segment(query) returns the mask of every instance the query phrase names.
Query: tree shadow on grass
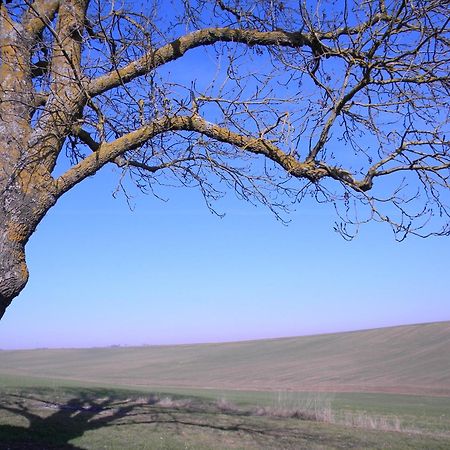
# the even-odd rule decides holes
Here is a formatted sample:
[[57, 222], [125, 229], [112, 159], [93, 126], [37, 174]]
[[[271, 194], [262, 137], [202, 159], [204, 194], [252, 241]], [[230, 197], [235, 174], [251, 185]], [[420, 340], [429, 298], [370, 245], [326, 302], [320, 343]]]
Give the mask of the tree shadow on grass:
[[58, 396], [46, 390], [36, 390], [33, 394], [27, 393], [1, 395], [0, 400], [0, 448], [7, 450], [29, 450], [82, 449], [70, 442], [87, 432], [107, 427], [116, 427], [116, 429], [132, 425], [143, 425], [152, 426], [156, 429], [168, 429], [176, 435], [181, 435], [186, 427], [191, 428], [206, 429], [210, 432], [237, 432], [255, 435], [268, 434], [270, 430], [249, 427], [245, 418], [249, 412], [241, 411], [221, 411], [203, 403], [192, 404], [179, 407], [160, 407], [148, 394], [145, 401], [131, 401], [125, 398], [120, 399], [110, 396], [104, 397], [105, 392], [95, 390], [73, 391], [74, 397], [67, 398], [67, 390], [64, 400], [57, 401]]
[[[163, 405], [156, 395], [148, 394], [144, 397], [131, 399], [125, 394], [119, 398], [109, 391], [94, 390], [82, 390], [64, 391], [62, 397], [51, 391], [33, 391], [33, 393], [7, 394], [0, 395], [0, 450], [50, 450], [63, 449], [82, 450], [71, 442], [83, 436], [86, 432], [104, 429], [96, 438], [106, 440], [100, 443], [107, 447], [112, 436], [128, 436], [130, 430], [141, 430], [147, 436], [160, 433], [166, 434], [181, 442], [186, 438], [195, 444], [199, 434], [204, 433], [209, 442], [221, 443], [221, 440], [229, 438], [235, 442], [251, 442], [259, 448], [315, 448], [319, 444], [329, 448], [347, 448], [355, 445], [364, 448], [367, 443], [359, 437], [340, 432], [336, 434], [330, 430], [326, 431], [323, 426], [316, 429], [306, 422], [299, 420], [290, 422], [283, 419], [254, 417], [247, 411], [237, 409], [224, 411], [212, 403], [194, 400], [186, 403]], [[130, 445], [134, 445], [134, 441], [129, 441]]]
[[42, 450], [51, 449], [80, 449], [69, 442], [74, 439], [83, 435], [86, 431], [98, 429], [106, 426], [115, 421], [125, 417], [133, 410], [134, 406], [125, 402], [119, 402], [110, 398], [98, 399], [92, 396], [86, 395], [77, 398], [73, 398], [61, 403], [54, 403], [49, 401], [44, 397], [32, 395], [23, 396], [19, 395], [10, 395], [3, 398], [0, 407], [0, 412], [9, 413], [17, 416], [22, 423], [24, 418], [28, 424], [24, 426], [0, 424], [0, 441], [5, 449], [38, 449]]

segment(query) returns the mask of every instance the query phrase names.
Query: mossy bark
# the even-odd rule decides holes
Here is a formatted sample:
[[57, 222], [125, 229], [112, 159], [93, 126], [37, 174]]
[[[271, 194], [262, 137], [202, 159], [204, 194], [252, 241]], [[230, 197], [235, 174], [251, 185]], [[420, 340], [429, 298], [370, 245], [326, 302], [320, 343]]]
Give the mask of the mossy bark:
[[8, 235], [8, 230], [0, 229], [0, 250], [1, 254], [0, 263], [0, 319], [2, 318], [7, 308], [11, 302], [24, 288], [28, 280], [28, 272], [25, 259], [24, 245], [19, 242], [14, 242]]
[[[43, 184], [35, 185], [31, 184], [29, 178], [21, 175], [6, 186], [1, 186], [4, 193], [0, 205], [0, 320], [11, 302], [24, 288], [28, 280], [28, 271], [25, 256], [25, 247], [28, 240], [48, 210], [56, 201], [56, 197], [53, 193], [52, 186]], [[29, 181], [27, 184], [22, 183], [24, 179]]]

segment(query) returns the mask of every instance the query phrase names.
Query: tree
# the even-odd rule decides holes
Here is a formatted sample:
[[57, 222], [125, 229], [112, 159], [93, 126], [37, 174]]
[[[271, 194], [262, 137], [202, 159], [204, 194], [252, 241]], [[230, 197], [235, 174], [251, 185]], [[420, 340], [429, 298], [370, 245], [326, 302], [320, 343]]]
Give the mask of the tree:
[[[400, 240], [410, 233], [423, 236], [449, 234], [449, 73], [449, 2], [440, 0], [345, 0], [341, 2], [214, 0], [147, 0], [140, 5], [97, 0], [27, 0], [1, 3], [0, 174], [0, 317], [28, 280], [24, 246], [43, 217], [62, 195], [109, 163], [117, 166], [142, 190], [157, 194], [167, 185], [198, 186], [209, 208], [214, 209], [214, 200], [229, 188], [241, 198], [266, 204], [279, 218], [285, 209], [309, 195], [336, 206], [338, 230], [345, 237], [351, 237], [362, 223], [373, 220], [389, 223]], [[210, 74], [192, 76], [175, 64], [201, 52], [209, 58]]]

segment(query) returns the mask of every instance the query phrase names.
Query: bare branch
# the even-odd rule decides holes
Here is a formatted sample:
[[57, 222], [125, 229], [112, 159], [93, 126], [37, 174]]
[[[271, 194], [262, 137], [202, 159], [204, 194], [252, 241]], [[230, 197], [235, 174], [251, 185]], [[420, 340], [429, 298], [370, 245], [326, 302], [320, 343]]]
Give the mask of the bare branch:
[[[347, 171], [334, 167], [330, 167], [323, 163], [307, 162], [301, 162], [264, 139], [245, 136], [235, 133], [226, 128], [211, 123], [196, 115], [194, 116], [184, 116], [166, 117], [122, 136], [114, 141], [100, 145], [94, 141], [87, 132], [79, 129], [75, 133], [96, 153], [92, 154], [57, 179], [58, 191], [62, 193], [68, 190], [75, 184], [99, 170], [102, 166], [129, 151], [139, 147], [156, 136], [169, 131], [193, 131], [218, 141], [235, 146], [246, 152], [264, 156], [281, 166], [287, 173], [297, 178], [304, 178], [315, 182], [324, 177], [331, 177], [352, 185], [357, 186], [357, 183]], [[141, 168], [147, 167], [142, 163]], [[137, 163], [132, 164], [138, 168]]]
[[23, 28], [33, 41], [37, 39], [42, 33], [44, 29], [50, 25], [58, 10], [60, 4], [60, 0], [34, 0], [29, 6], [23, 18]]
[[150, 51], [142, 57], [122, 68], [117, 69], [90, 82], [87, 89], [91, 97], [95, 96], [150, 72], [156, 68], [169, 62], [180, 58], [188, 51], [198, 47], [210, 45], [220, 42], [230, 42], [243, 43], [250, 46], [259, 45], [273, 45], [296, 48], [305, 46], [314, 47], [315, 45], [308, 36], [301, 33], [297, 33], [281, 31], [267, 32], [259, 32], [255, 30], [247, 30], [224, 28], [210, 28], [193, 32], [178, 39], [158, 49]]

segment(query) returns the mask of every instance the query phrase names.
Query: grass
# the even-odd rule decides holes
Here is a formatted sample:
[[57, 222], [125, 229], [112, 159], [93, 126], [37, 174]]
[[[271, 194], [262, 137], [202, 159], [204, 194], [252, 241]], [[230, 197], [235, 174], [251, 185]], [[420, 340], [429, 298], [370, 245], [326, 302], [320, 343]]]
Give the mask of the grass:
[[143, 387], [164, 387], [287, 391], [378, 392], [450, 396], [450, 322], [397, 327], [347, 333], [231, 343], [172, 346], [127, 347], [79, 349], [50, 349], [15, 351], [0, 351], [0, 374], [27, 375], [72, 380], [80, 382], [99, 381], [113, 385], [129, 385]]
[[[244, 407], [200, 397], [179, 395], [166, 395], [82, 386], [25, 387], [13, 387], [12, 382], [8, 388], [4, 387], [0, 395], [0, 440], [2, 448], [15, 449], [155, 449], [228, 449], [232, 448], [249, 449], [271, 449], [275, 448], [298, 449], [324, 449], [345, 448], [374, 449], [382, 448], [403, 449], [445, 449], [450, 447], [450, 437], [358, 428], [337, 424], [324, 423], [303, 418], [281, 416], [270, 410], [265, 414], [256, 414]], [[286, 407], [286, 402], [293, 402], [284, 394], [277, 401], [279, 407]], [[289, 407], [300, 405], [290, 403]]]
[[425, 434], [448, 435], [450, 428], [450, 401], [448, 397], [436, 397], [413, 395], [377, 393], [331, 393], [327, 392], [263, 391], [225, 390], [185, 388], [124, 386], [101, 383], [82, 383], [69, 380], [51, 379], [20, 376], [0, 375], [1, 390], [6, 392], [37, 391], [44, 390], [58, 394], [59, 391], [78, 392], [83, 389], [96, 391], [100, 397], [132, 396], [136, 398], [154, 395], [163, 398], [197, 399], [203, 403], [221, 403], [225, 411], [227, 405], [246, 410], [265, 411], [269, 414], [289, 415], [308, 416], [317, 416], [315, 419], [325, 416], [326, 421], [345, 425], [372, 428], [396, 430], [399, 426], [401, 430]]

